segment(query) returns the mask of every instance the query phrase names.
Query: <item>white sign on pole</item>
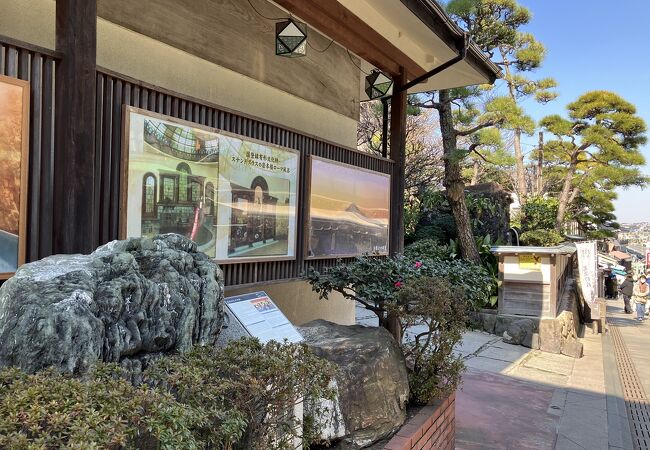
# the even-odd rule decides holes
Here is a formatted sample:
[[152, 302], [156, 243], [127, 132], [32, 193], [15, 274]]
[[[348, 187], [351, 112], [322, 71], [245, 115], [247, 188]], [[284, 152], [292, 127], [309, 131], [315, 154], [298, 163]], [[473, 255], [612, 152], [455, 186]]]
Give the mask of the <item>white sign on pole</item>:
[[597, 262], [597, 243], [595, 242], [575, 243], [578, 254], [578, 263], [581, 288], [582, 293], [585, 300], [590, 306], [592, 319], [596, 319], [600, 318], [599, 310], [597, 306], [598, 287]]
[[304, 339], [287, 318], [264, 291], [251, 293], [237, 296], [229, 297], [224, 300], [226, 306], [233, 314], [250, 335], [259, 339], [261, 343], [266, 343], [272, 340], [282, 342], [286, 339], [293, 343], [300, 342]]

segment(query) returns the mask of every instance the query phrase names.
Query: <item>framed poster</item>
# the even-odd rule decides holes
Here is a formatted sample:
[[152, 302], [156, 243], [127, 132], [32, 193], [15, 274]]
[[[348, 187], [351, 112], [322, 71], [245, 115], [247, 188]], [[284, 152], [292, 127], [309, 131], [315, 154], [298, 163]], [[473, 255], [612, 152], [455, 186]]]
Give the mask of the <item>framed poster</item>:
[[0, 75], [0, 280], [8, 279], [25, 260], [26, 240], [26, 220], [29, 147], [28, 141], [29, 133], [29, 82]]
[[297, 152], [248, 139], [244, 140], [231, 134], [136, 108], [124, 106], [124, 145], [122, 157], [121, 216], [121, 237], [152, 236], [163, 233], [176, 233], [186, 236], [197, 243], [199, 250], [222, 263], [239, 262], [247, 260], [290, 259], [295, 258], [296, 212], [296, 196], [299, 158]]
[[219, 182], [218, 197], [219, 211], [217, 237], [217, 252], [222, 262], [233, 262], [254, 261], [264, 259], [295, 259], [297, 219], [297, 187], [299, 179], [299, 154], [295, 151], [249, 140], [244, 141], [238, 138], [224, 135], [221, 141], [219, 161]]
[[365, 254], [382, 255], [388, 254], [390, 197], [390, 176], [388, 175], [316, 157], [311, 157], [309, 211], [307, 242], [307, 259], [349, 257]]

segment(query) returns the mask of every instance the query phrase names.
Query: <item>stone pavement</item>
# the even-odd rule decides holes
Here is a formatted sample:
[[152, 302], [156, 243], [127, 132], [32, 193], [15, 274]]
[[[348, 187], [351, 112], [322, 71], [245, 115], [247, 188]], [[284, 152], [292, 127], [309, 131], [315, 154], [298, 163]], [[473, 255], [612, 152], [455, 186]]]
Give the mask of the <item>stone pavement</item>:
[[[627, 416], [610, 392], [617, 392], [620, 401], [620, 384], [614, 361], [603, 355], [603, 342], [607, 343], [606, 338], [589, 331], [581, 340], [584, 346], [584, 357], [577, 359], [504, 343], [500, 337], [483, 332], [467, 331], [455, 351], [465, 359], [467, 369], [456, 397], [456, 448], [460, 450], [584, 450], [632, 449], [629, 429], [622, 426], [627, 423]], [[358, 323], [376, 326], [376, 321], [368, 311], [357, 310]], [[648, 345], [650, 345], [650, 321], [641, 326], [648, 328]], [[650, 370], [650, 351], [645, 360]], [[609, 373], [605, 369], [604, 360], [608, 361]]]
[[585, 357], [577, 360], [563, 355], [557, 355], [503, 343], [499, 337], [485, 333], [469, 331], [465, 334], [463, 342], [456, 351], [464, 357], [468, 369], [462, 386], [457, 395], [457, 448], [465, 450], [510, 449], [587, 449], [592, 450], [609, 449], [604, 372], [601, 339], [600, 335], [589, 335], [582, 339]]

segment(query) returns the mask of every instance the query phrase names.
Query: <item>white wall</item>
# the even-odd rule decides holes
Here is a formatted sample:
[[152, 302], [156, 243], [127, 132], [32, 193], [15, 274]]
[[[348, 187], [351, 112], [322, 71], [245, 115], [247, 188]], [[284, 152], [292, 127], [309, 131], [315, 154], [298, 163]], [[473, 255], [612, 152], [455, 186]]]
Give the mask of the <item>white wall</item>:
[[[215, 64], [102, 19], [98, 17], [97, 32], [97, 65], [151, 84], [277, 124], [347, 147], [356, 147], [356, 133], [357, 121]], [[51, 49], [55, 49], [55, 2], [51, 0], [0, 0], [0, 34]]]

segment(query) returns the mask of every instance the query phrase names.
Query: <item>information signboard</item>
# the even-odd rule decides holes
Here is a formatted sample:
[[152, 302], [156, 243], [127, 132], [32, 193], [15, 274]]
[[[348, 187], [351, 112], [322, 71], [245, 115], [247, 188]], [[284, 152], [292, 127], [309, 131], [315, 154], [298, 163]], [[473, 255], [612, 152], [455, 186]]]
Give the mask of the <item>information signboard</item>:
[[285, 339], [293, 343], [300, 342], [304, 339], [291, 323], [265, 292], [261, 291], [252, 293], [229, 297], [224, 300], [227, 307], [250, 335], [259, 339], [261, 343], [266, 343], [272, 340], [283, 342]]
[[520, 269], [535, 270], [541, 270], [542, 265], [541, 262], [542, 259], [541, 256], [533, 255], [519, 255], [519, 265]]

